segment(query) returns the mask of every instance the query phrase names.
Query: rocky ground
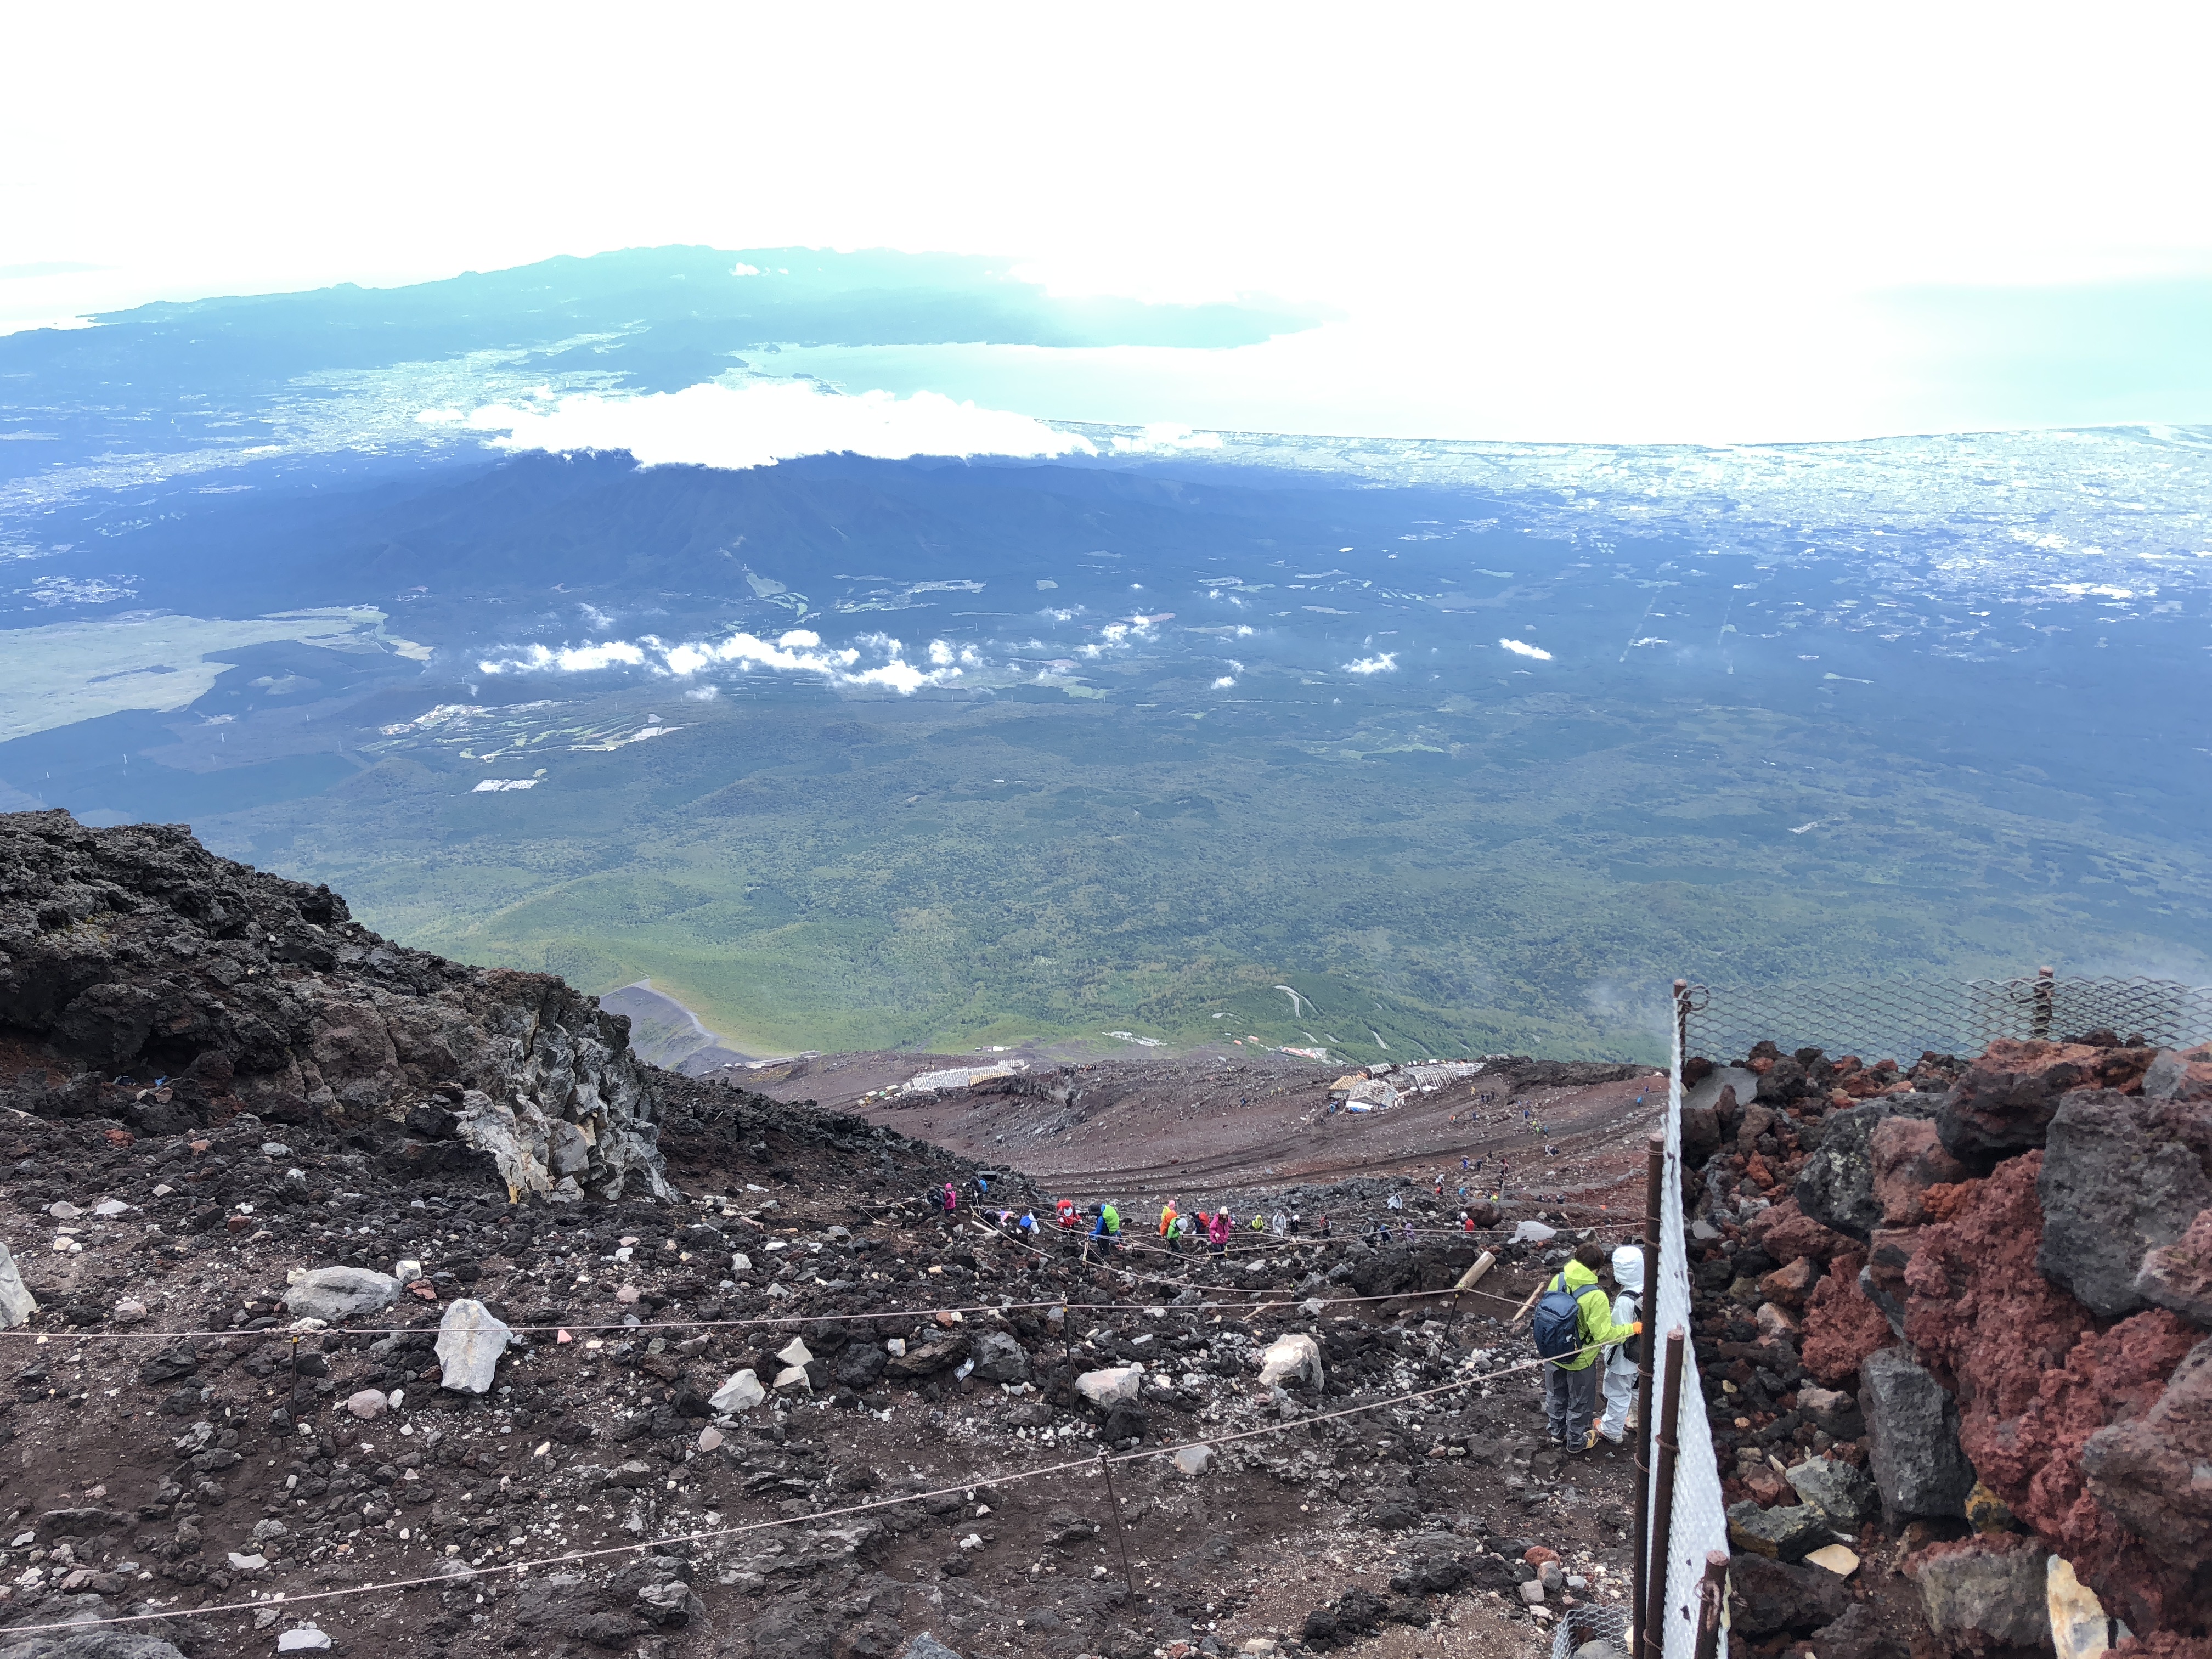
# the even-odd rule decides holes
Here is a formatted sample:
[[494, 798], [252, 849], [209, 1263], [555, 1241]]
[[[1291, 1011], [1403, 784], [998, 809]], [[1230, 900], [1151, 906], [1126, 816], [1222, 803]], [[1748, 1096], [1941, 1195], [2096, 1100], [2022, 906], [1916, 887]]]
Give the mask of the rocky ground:
[[[2134, 1632], [2120, 1650], [2206, 1656], [2212, 1624], [2212, 1048], [2175, 1054], [2101, 1031], [2069, 1042], [2000, 1042], [1968, 1063], [1931, 1054], [1905, 1073], [1765, 1044], [1732, 1068], [1692, 1061], [1684, 1127], [1700, 1362], [1735, 1547], [1734, 1638], [1764, 1655], [1817, 1652], [1822, 1659], [2051, 1648], [2053, 1608], [2072, 1608], [2068, 1659], [2108, 1646], [2108, 1616]], [[1841, 1539], [1850, 1551], [1830, 1571], [1802, 1563]]]
[[[621, 1023], [548, 976], [472, 969], [397, 948], [350, 921], [341, 898], [213, 860], [180, 830], [84, 830], [60, 813], [0, 818], [0, 1234], [20, 1276], [0, 1270], [10, 1395], [0, 1401], [0, 1659], [146, 1659], [279, 1651], [816, 1656], [995, 1653], [1137, 1656], [1200, 1650], [1533, 1653], [1562, 1616], [1626, 1602], [1628, 1467], [1616, 1452], [1567, 1460], [1545, 1444], [1516, 1306], [1589, 1216], [1560, 1206], [1549, 1240], [1446, 1232], [1432, 1195], [1415, 1201], [1419, 1239], [1250, 1241], [1218, 1264], [1138, 1249], [1093, 1262], [1066, 1239], [1034, 1248], [921, 1209], [916, 1193], [974, 1175], [969, 1159], [864, 1118], [676, 1077], [635, 1061]], [[1443, 1295], [1486, 1245], [1500, 1259], [1475, 1294]], [[1286, 1337], [1310, 1362], [1263, 1383], [1261, 1360]], [[56, 1633], [40, 1627], [144, 1614], [149, 1622]]]
[[932, 1140], [984, 1164], [1011, 1164], [1053, 1192], [1144, 1208], [1179, 1195], [1188, 1206], [1222, 1199], [1269, 1202], [1294, 1190], [1318, 1191], [1364, 1181], [1379, 1193], [1390, 1183], [1499, 1192], [1509, 1200], [1604, 1202], [1627, 1179], [1641, 1207], [1642, 1133], [1664, 1103], [1664, 1074], [1640, 1066], [1493, 1056], [1478, 1073], [1408, 1093], [1404, 1103], [1368, 1115], [1328, 1111], [1330, 1090], [1346, 1069], [1281, 1053], [1222, 1045], [1180, 1054], [1071, 1060], [1044, 1054], [1024, 1056], [1027, 1070], [954, 1090], [896, 1092], [915, 1076], [1011, 1056], [822, 1055], [710, 1074], [781, 1099], [815, 1101]]

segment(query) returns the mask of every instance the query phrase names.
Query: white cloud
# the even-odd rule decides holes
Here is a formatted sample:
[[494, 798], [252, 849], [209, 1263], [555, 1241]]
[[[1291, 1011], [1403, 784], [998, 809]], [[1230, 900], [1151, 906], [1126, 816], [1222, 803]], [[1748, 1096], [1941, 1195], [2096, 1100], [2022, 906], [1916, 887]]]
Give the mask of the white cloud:
[[1146, 426], [1136, 438], [1115, 434], [1111, 442], [1117, 453], [1139, 453], [1183, 450], [1215, 450], [1223, 447], [1223, 440], [1217, 432], [1194, 432], [1189, 426], [1173, 423], [1155, 423]]
[[[494, 404], [467, 416], [471, 429], [506, 434], [490, 440], [493, 448], [556, 452], [629, 451], [641, 465], [696, 465], [736, 470], [762, 466], [802, 456], [845, 453], [890, 460], [927, 455], [1046, 457], [1096, 451], [1087, 439], [1055, 430], [1040, 421], [919, 390], [905, 398], [876, 390], [848, 397], [800, 381], [775, 380], [731, 386], [709, 381], [675, 392], [630, 397], [569, 396], [544, 409]], [[418, 420], [441, 419], [448, 411], [428, 410]]]
[[1346, 672], [1363, 675], [1395, 672], [1396, 665], [1396, 653], [1379, 653], [1373, 657], [1352, 661], [1343, 665]]
[[1234, 676], [1224, 675], [1214, 679], [1212, 683], [1212, 688], [1218, 690], [1234, 687], [1237, 683]]
[[[586, 672], [619, 667], [641, 668], [657, 678], [686, 680], [717, 667], [820, 675], [834, 686], [884, 686], [907, 695], [925, 686], [945, 686], [961, 678], [966, 669], [988, 665], [974, 647], [933, 641], [927, 670], [905, 660], [903, 642], [879, 633], [864, 635], [854, 646], [825, 649], [817, 633], [804, 629], [787, 630], [772, 642], [743, 631], [715, 640], [671, 643], [647, 635], [638, 641], [557, 647], [532, 643], [479, 661], [478, 669], [486, 675]], [[684, 692], [696, 701], [711, 701], [720, 691], [711, 683]], [[873, 665], [862, 667], [864, 656], [884, 659]]]
[[713, 702], [720, 695], [720, 687], [713, 683], [685, 690], [683, 694], [687, 700], [702, 702]]
[[1510, 653], [1535, 660], [1549, 661], [1553, 659], [1553, 653], [1530, 643], [1510, 639], [1500, 639], [1498, 642], [1500, 647]]

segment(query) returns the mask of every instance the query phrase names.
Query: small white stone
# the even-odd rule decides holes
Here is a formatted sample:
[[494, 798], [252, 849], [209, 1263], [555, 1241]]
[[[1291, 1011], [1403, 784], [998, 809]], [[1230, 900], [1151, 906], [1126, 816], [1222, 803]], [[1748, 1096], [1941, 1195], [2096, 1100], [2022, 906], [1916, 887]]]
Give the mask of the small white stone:
[[736, 1371], [709, 1400], [710, 1407], [719, 1413], [729, 1415], [749, 1410], [761, 1403], [766, 1397], [766, 1392], [761, 1386], [755, 1372], [750, 1368]]
[[64, 1200], [56, 1202], [49, 1206], [47, 1213], [55, 1219], [66, 1221], [77, 1218], [82, 1212], [77, 1206]]
[[237, 1552], [230, 1552], [228, 1557], [228, 1564], [233, 1570], [242, 1571], [256, 1571], [267, 1567], [266, 1558], [259, 1554], [243, 1554]]
[[801, 1339], [795, 1337], [776, 1353], [776, 1358], [787, 1366], [802, 1368], [812, 1361], [814, 1357]]
[[281, 1632], [277, 1644], [279, 1653], [329, 1650], [332, 1644], [330, 1635], [310, 1625]]

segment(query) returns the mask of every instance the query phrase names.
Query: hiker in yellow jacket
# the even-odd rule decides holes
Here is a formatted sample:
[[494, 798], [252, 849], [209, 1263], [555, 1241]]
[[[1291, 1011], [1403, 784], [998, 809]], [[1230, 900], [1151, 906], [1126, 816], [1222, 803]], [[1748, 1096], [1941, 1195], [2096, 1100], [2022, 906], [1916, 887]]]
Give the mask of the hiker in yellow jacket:
[[1176, 1200], [1171, 1196], [1161, 1208], [1158, 1224], [1158, 1233], [1170, 1251], [1179, 1253], [1177, 1222], [1179, 1213]]
[[1642, 1332], [1642, 1321], [1616, 1325], [1610, 1301], [1598, 1279], [1598, 1270], [1607, 1265], [1607, 1252], [1594, 1242], [1580, 1245], [1560, 1273], [1547, 1285], [1535, 1308], [1532, 1330], [1539, 1354], [1544, 1357], [1545, 1408], [1551, 1442], [1571, 1455], [1588, 1450], [1598, 1408], [1600, 1347], [1624, 1342]]

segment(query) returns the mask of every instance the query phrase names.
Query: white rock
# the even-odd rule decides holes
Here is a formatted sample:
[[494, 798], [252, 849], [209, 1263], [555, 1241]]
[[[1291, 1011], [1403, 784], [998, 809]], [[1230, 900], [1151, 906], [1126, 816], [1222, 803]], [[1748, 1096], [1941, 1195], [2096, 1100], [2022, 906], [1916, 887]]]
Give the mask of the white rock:
[[1557, 1230], [1545, 1224], [1531, 1219], [1523, 1219], [1517, 1224], [1510, 1241], [1514, 1243], [1544, 1243], [1555, 1237]]
[[905, 1339], [894, 1337], [887, 1340], [885, 1346], [888, 1352], [893, 1357], [903, 1357], [907, 1351]]
[[370, 1270], [347, 1267], [331, 1267], [309, 1271], [286, 1290], [283, 1297], [292, 1313], [336, 1321], [359, 1314], [380, 1312], [397, 1302], [403, 1288], [398, 1279]]
[[799, 1389], [806, 1389], [811, 1392], [811, 1383], [806, 1370], [802, 1366], [787, 1366], [778, 1373], [772, 1386], [778, 1392]]
[[344, 1402], [345, 1409], [360, 1420], [370, 1420], [380, 1415], [388, 1408], [390, 1401], [382, 1391], [372, 1389], [359, 1391], [350, 1395]]
[[420, 1279], [422, 1273], [422, 1263], [414, 1259], [402, 1258], [395, 1263], [394, 1276], [404, 1284]]
[[118, 1302], [111, 1311], [111, 1316], [116, 1323], [127, 1324], [138, 1322], [149, 1316], [149, 1308], [142, 1302], [126, 1297]]
[[775, 1357], [787, 1366], [802, 1368], [812, 1361], [814, 1358], [802, 1339], [794, 1337], [787, 1346], [778, 1352]]
[[1541, 1604], [1545, 1598], [1545, 1592], [1540, 1580], [1530, 1580], [1519, 1584], [1519, 1593], [1525, 1604], [1533, 1607]]
[[1195, 1479], [1206, 1473], [1213, 1459], [1212, 1448], [1203, 1445], [1194, 1445], [1181, 1448], [1170, 1458], [1171, 1464], [1181, 1474]]
[[13, 1328], [26, 1323], [38, 1310], [38, 1305], [26, 1287], [13, 1257], [3, 1243], [0, 1243], [0, 1327]]
[[259, 1570], [267, 1567], [266, 1558], [258, 1553], [252, 1554], [243, 1554], [237, 1552], [230, 1552], [228, 1557], [228, 1564], [233, 1570], [241, 1571]]
[[726, 1415], [744, 1412], [762, 1403], [767, 1395], [753, 1370], [746, 1369], [737, 1371], [710, 1397], [708, 1403], [715, 1412]]
[[741, 1252], [732, 1254], [732, 1271], [740, 1273], [750, 1272], [752, 1268], [752, 1264], [748, 1255]]
[[481, 1302], [465, 1297], [450, 1304], [441, 1320], [436, 1349], [441, 1367], [443, 1389], [482, 1395], [494, 1386], [498, 1359], [513, 1334], [510, 1328], [489, 1313]]
[[1261, 1355], [1261, 1383], [1271, 1388], [1290, 1378], [1301, 1378], [1317, 1389], [1324, 1385], [1324, 1376], [1320, 1349], [1312, 1337], [1303, 1333], [1289, 1333], [1277, 1339]]
[[82, 1212], [77, 1206], [64, 1200], [56, 1202], [49, 1206], [47, 1213], [55, 1219], [66, 1221], [77, 1218]]
[[398, 1410], [401, 1406], [404, 1398], [404, 1389], [393, 1389], [389, 1393], [387, 1403], [390, 1409]]
[[132, 1206], [118, 1200], [109, 1198], [94, 1206], [92, 1212], [95, 1217], [105, 1219], [111, 1219], [128, 1212]]
[[1076, 1390], [1086, 1400], [1103, 1411], [1120, 1405], [1134, 1404], [1139, 1400], [1144, 1376], [1141, 1365], [1133, 1364], [1085, 1372], [1077, 1378]]
[[271, 1141], [260, 1144], [260, 1150], [264, 1155], [272, 1158], [285, 1158], [290, 1156], [291, 1149], [288, 1145], [280, 1142]]
[[278, 1637], [277, 1650], [278, 1653], [328, 1650], [332, 1646], [331, 1636], [313, 1626], [303, 1626], [284, 1632]]

